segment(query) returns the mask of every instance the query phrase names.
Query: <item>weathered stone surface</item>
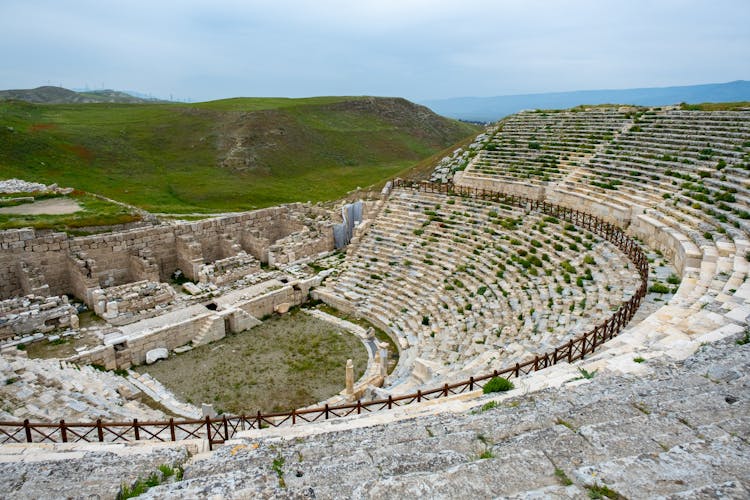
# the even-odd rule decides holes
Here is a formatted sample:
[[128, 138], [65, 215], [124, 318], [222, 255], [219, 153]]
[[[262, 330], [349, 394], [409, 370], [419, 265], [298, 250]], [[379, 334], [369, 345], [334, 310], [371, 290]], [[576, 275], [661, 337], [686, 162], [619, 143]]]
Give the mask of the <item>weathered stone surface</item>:
[[274, 307], [274, 311], [279, 314], [284, 314], [288, 312], [290, 308], [290, 304], [288, 303], [283, 303], [279, 304]]
[[184, 446], [164, 447], [135, 447], [127, 448], [120, 445], [109, 451], [99, 451], [89, 446], [70, 451], [37, 451], [16, 457], [5, 455], [0, 449], [0, 455], [4, 459], [12, 457], [20, 459], [10, 461], [0, 460], [0, 472], [4, 480], [4, 496], [16, 499], [65, 498], [87, 498], [116, 499], [123, 485], [130, 487], [139, 479], [144, 479], [155, 473], [160, 476], [159, 466], [164, 465], [177, 468], [188, 459], [188, 451]]
[[[748, 416], [750, 345], [736, 346], [733, 337], [705, 347], [683, 362], [649, 360], [649, 368], [638, 376], [601, 373], [584, 385], [575, 384], [503, 400], [495, 407], [458, 414], [445, 413], [397, 421], [378, 420], [379, 425], [347, 428], [346, 422], [333, 422], [327, 427], [289, 437], [264, 438], [258, 433], [231, 441], [210, 456], [187, 465], [184, 482], [151, 489], [143, 498], [176, 498], [184, 496], [318, 498], [460, 498], [473, 497], [544, 498], [588, 498], [588, 487], [602, 484], [628, 498], [710, 498], [714, 495], [743, 499], [750, 488], [750, 446], [744, 438], [750, 425]], [[745, 375], [708, 381], [703, 375], [707, 366], [743, 371]], [[271, 464], [283, 457], [283, 488]], [[715, 424], [698, 424], [710, 410], [716, 413]], [[732, 394], [736, 402], [725, 401], [726, 394]]]
[[186, 292], [191, 295], [197, 295], [203, 292], [202, 291], [196, 284], [195, 284], [191, 282], [187, 282], [182, 285], [182, 289]]
[[158, 348], [150, 350], [146, 354], [146, 364], [152, 364], [159, 360], [168, 358], [169, 353], [167, 348]]

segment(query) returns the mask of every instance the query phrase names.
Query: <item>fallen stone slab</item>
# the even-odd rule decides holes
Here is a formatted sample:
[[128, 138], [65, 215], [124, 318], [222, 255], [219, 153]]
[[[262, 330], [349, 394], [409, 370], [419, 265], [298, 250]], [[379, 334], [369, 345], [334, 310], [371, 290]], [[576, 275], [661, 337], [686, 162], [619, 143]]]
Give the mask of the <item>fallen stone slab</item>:
[[146, 364], [152, 364], [161, 359], [168, 359], [168, 348], [158, 348], [148, 351], [146, 354]]

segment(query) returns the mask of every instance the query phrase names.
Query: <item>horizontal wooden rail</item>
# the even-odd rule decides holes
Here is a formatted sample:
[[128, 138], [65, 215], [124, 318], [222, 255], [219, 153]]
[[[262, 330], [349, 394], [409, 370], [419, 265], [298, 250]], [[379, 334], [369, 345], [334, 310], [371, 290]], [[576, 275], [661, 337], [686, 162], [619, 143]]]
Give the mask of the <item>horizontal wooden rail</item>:
[[225, 416], [195, 420], [140, 421], [135, 419], [129, 422], [105, 422], [101, 421], [74, 423], [62, 420], [53, 423], [11, 422], [0, 422], [0, 443], [41, 442], [114, 442], [148, 440], [173, 441], [188, 439], [207, 439], [210, 448], [224, 442], [242, 430], [299, 424], [391, 409], [395, 407], [481, 389], [487, 381], [495, 377], [516, 378], [562, 362], [570, 363], [584, 358], [622, 331], [635, 314], [647, 291], [648, 275], [648, 259], [637, 243], [620, 228], [589, 213], [522, 196], [475, 188], [425, 182], [417, 183], [395, 179], [392, 187], [470, 197], [519, 206], [567, 221], [599, 235], [619, 248], [637, 268], [641, 279], [641, 285], [635, 294], [620, 306], [614, 314], [588, 332], [546, 353], [502, 369], [472, 377], [467, 380], [415, 393], [367, 401], [358, 400], [352, 403], [263, 414], [259, 411], [254, 415]]

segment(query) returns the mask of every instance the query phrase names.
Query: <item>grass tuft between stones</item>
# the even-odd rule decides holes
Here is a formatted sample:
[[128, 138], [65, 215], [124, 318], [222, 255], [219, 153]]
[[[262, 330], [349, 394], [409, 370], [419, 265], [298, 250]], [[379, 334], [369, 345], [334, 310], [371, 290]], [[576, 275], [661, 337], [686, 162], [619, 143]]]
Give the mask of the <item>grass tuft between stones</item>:
[[509, 380], [505, 378], [501, 377], [493, 377], [484, 385], [483, 389], [483, 393], [486, 394], [497, 392], [503, 392], [511, 390], [514, 388], [514, 384]]

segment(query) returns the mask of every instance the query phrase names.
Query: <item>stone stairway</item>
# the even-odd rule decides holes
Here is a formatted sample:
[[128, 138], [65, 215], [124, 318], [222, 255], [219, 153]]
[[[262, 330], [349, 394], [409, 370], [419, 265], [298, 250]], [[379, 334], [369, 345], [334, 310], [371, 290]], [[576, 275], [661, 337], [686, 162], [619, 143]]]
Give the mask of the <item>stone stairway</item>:
[[187, 466], [184, 481], [150, 489], [143, 498], [463, 498], [472, 497], [537, 498], [584, 498], [604, 487], [626, 498], [747, 498], [750, 493], [750, 375], [750, 345], [736, 345], [736, 336], [705, 346], [682, 362], [650, 359], [639, 375], [603, 372], [588, 380], [572, 381], [562, 388], [502, 398], [486, 396], [476, 401], [475, 409], [454, 414], [442, 407], [439, 414], [355, 428], [345, 422], [291, 434], [264, 435], [265, 430], [230, 441], [214, 453]]
[[128, 380], [150, 397], [165, 407], [174, 414], [186, 419], [199, 419], [203, 416], [200, 409], [191, 404], [183, 402], [177, 399], [175, 395], [147, 373], [142, 374], [134, 371], [129, 371]]
[[205, 319], [204, 323], [192, 341], [192, 346], [198, 346], [209, 343], [212, 341], [217, 340], [215, 329], [217, 322], [224, 321], [217, 315], [213, 314]]

